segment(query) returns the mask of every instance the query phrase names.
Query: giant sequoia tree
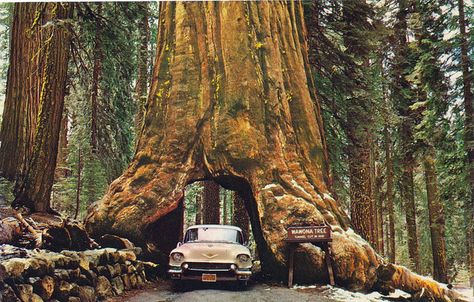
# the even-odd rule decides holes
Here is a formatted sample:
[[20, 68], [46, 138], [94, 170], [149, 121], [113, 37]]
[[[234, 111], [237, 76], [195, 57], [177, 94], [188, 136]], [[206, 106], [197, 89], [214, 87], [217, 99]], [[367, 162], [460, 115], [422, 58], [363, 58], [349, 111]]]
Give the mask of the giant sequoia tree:
[[42, 36], [40, 27], [46, 19], [44, 14], [35, 19], [35, 14], [44, 4], [33, 4], [17, 3], [14, 7], [12, 28], [11, 32], [9, 66], [5, 104], [0, 135], [0, 174], [13, 181], [24, 171], [33, 150], [34, 136], [36, 127], [39, 103], [39, 96], [41, 87], [39, 81], [41, 77], [43, 58], [38, 52]]
[[[37, 54], [45, 57], [40, 71], [38, 80], [41, 87], [38, 101], [39, 105], [39, 111], [32, 152], [25, 173], [18, 182], [18, 186], [13, 206], [25, 206], [34, 211], [45, 212], [50, 210], [50, 196], [53, 183], [58, 151], [58, 143], [62, 116], [63, 112], [70, 44], [70, 34], [64, 19], [71, 18], [72, 4], [50, 3], [52, 4], [43, 4], [37, 8], [35, 21], [44, 20], [42, 27], [42, 35], [44, 35], [44, 42]], [[38, 73], [30, 76], [38, 77]], [[40, 18], [43, 14], [47, 18]], [[29, 80], [27, 76], [22, 80]]]
[[[329, 193], [327, 185], [327, 159], [319, 105], [315, 98], [308, 61], [302, 6], [297, 2], [263, 2], [239, 2], [163, 3], [160, 7], [160, 20], [156, 61], [143, 126], [133, 161], [123, 175], [113, 182], [103, 199], [91, 208], [86, 221], [88, 230], [96, 235], [110, 232], [126, 236], [139, 243], [157, 247], [166, 254], [176, 243], [180, 231], [179, 219], [182, 215], [183, 190], [188, 183], [204, 179], [211, 179], [228, 189], [236, 190], [245, 201], [264, 270], [280, 278], [285, 276], [286, 248], [285, 240], [287, 226], [328, 223], [332, 226], [334, 241], [334, 266], [336, 282], [353, 289], [366, 289], [387, 284], [413, 292], [426, 287], [438, 297], [454, 293], [394, 265], [383, 271], [378, 279], [376, 269], [382, 262], [370, 246], [349, 228], [349, 219]], [[296, 278], [302, 281], [313, 282], [328, 279], [321, 250], [311, 245], [300, 245], [296, 259]]]

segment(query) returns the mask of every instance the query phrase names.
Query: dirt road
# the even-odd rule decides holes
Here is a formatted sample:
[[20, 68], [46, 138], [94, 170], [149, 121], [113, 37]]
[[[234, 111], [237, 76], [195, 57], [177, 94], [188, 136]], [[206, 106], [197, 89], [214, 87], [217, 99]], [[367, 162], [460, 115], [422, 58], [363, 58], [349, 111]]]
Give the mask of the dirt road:
[[252, 302], [256, 301], [267, 302], [272, 302], [276, 301], [283, 302], [291, 302], [295, 301], [302, 302], [309, 301], [332, 302], [342, 301], [321, 296], [315, 289], [289, 289], [282, 285], [276, 284], [255, 284], [251, 285], [245, 290], [240, 290], [232, 286], [220, 284], [195, 284], [190, 286], [181, 292], [174, 292], [169, 281], [161, 281], [146, 289], [141, 291], [130, 292], [121, 297], [109, 299], [107, 302], [166, 302], [170, 301], [183, 302], [209, 302], [213, 301], [232, 302]]

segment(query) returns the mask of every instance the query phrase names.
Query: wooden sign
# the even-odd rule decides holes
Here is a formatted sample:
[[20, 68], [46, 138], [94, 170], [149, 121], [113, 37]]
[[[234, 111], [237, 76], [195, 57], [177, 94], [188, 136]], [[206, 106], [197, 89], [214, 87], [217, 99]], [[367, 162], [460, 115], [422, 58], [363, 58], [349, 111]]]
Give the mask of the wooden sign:
[[288, 287], [292, 287], [293, 283], [294, 267], [294, 256], [296, 247], [298, 243], [310, 243], [321, 248], [325, 253], [325, 260], [329, 276], [329, 281], [331, 285], [335, 285], [331, 260], [332, 253], [331, 248], [332, 241], [331, 228], [329, 225], [319, 225], [317, 226], [307, 226], [289, 227], [287, 230], [287, 238], [285, 241], [289, 243], [288, 279]]
[[286, 242], [295, 242], [299, 243], [308, 242], [320, 242], [331, 241], [331, 230], [330, 226], [324, 225], [319, 226], [309, 226], [293, 227], [289, 227], [287, 231], [287, 237]]

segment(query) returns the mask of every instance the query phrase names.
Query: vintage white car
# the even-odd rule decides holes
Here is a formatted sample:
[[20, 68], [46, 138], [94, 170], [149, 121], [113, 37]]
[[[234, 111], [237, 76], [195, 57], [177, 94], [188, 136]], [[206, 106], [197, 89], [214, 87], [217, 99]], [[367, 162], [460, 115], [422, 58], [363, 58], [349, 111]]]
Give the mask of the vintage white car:
[[185, 234], [183, 243], [179, 242], [176, 248], [171, 251], [169, 258], [169, 268], [168, 273], [175, 283], [179, 280], [195, 280], [205, 282], [230, 281], [235, 281], [239, 282], [241, 286], [246, 286], [251, 274], [252, 260], [250, 250], [245, 244], [241, 229], [235, 226], [219, 225], [196, 225], [188, 228]]

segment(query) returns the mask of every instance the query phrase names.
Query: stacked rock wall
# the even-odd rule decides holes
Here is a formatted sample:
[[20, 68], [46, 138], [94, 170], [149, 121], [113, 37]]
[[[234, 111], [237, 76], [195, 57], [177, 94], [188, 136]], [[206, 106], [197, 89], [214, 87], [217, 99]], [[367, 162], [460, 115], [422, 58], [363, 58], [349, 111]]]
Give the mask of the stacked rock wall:
[[138, 261], [136, 257], [136, 251], [132, 249], [122, 250], [108, 248], [81, 252], [67, 251], [56, 253], [42, 250], [36, 251], [28, 251], [19, 258], [15, 254], [13, 258], [3, 257], [0, 266], [0, 301], [8, 302], [19, 301], [38, 302], [45, 301], [90, 302], [104, 299], [108, 297], [121, 294], [126, 290], [144, 287], [147, 277], [154, 276], [158, 266], [152, 263]]

